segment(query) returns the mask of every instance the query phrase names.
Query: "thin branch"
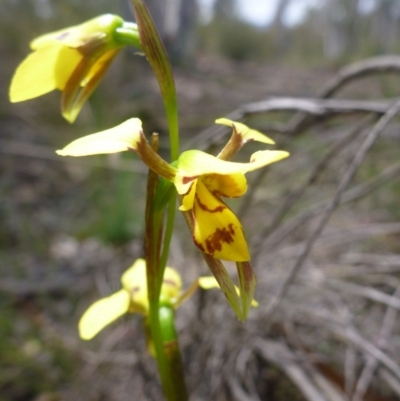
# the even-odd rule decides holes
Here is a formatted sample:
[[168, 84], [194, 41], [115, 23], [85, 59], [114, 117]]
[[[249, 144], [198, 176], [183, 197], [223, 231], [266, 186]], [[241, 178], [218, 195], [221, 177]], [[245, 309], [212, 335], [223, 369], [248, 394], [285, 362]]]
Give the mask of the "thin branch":
[[[386, 169], [381, 173], [375, 177], [346, 191], [340, 200], [340, 205], [341, 205], [359, 200], [368, 195], [390, 180], [398, 176], [400, 169], [400, 163], [396, 163]], [[325, 210], [330, 201], [326, 200], [327, 201], [320, 202], [311, 206], [300, 214], [291, 219], [278, 229], [275, 229], [268, 239], [268, 248], [272, 248], [276, 247], [278, 243], [284, 240], [284, 239], [298, 228], [303, 225], [309, 220]], [[263, 246], [267, 245], [264, 240]]]
[[358, 151], [344, 176], [339, 184], [335, 195], [326, 209], [316, 228], [305, 245], [301, 254], [292, 268], [289, 274], [275, 298], [268, 307], [269, 314], [272, 314], [282, 299], [286, 294], [308, 256], [316, 241], [320, 235], [335, 209], [339, 204], [343, 193], [352, 180], [356, 172], [371, 148], [388, 123], [396, 116], [400, 109], [400, 103], [398, 100], [381, 118], [370, 132]]
[[374, 288], [360, 285], [344, 281], [337, 280], [331, 279], [319, 279], [315, 282], [310, 281], [309, 276], [307, 279], [303, 279], [304, 284], [316, 284], [319, 286], [322, 284], [326, 284], [327, 286], [349, 294], [360, 296], [386, 305], [389, 307], [400, 310], [400, 298], [395, 295], [388, 295], [385, 293]]
[[287, 347], [282, 343], [276, 341], [261, 339], [255, 339], [255, 346], [261, 356], [265, 359], [279, 366], [299, 389], [306, 398], [310, 401], [328, 401], [318, 389], [298, 362], [295, 354]]
[[272, 97], [263, 101], [246, 104], [241, 108], [245, 115], [250, 114], [259, 114], [274, 111], [298, 111], [313, 115], [320, 117], [324, 116], [328, 116], [332, 114], [351, 113], [371, 113], [384, 114], [396, 99], [386, 100], [361, 100], [339, 99], [300, 98], [288, 97], [280, 97], [278, 98]]
[[296, 303], [286, 303], [287, 306], [297, 312], [293, 316], [294, 320], [298, 319], [303, 324], [305, 323], [304, 318], [300, 312], [304, 312], [308, 317], [307, 321], [308, 325], [313, 319], [316, 320], [315, 324], [328, 330], [344, 339], [349, 343], [353, 344], [354, 346], [368, 355], [372, 355], [376, 359], [385, 367], [398, 378], [400, 379], [400, 367], [390, 356], [386, 354], [372, 343], [367, 340], [359, 334], [357, 330], [335, 314], [332, 313], [326, 309], [319, 309], [319, 310]]
[[[378, 366], [378, 361], [372, 356], [368, 354], [367, 360], [357, 382], [352, 401], [361, 401], [367, 391], [375, 371]], [[386, 349], [398, 314], [397, 310], [392, 306], [390, 305], [387, 309], [383, 319], [381, 328], [377, 342], [377, 346], [381, 349]], [[399, 302], [400, 292], [400, 284], [391, 297]]]
[[379, 56], [357, 62], [346, 67], [340, 70], [337, 76], [324, 87], [321, 93], [321, 97], [326, 98], [330, 97], [345, 85], [352, 81], [372, 74], [393, 72], [396, 73], [400, 73], [400, 56], [391, 55], [389, 56]]
[[272, 222], [265, 228], [255, 241], [252, 254], [254, 263], [256, 261], [261, 249], [262, 243], [272, 232], [276, 230], [279, 225], [295, 204], [304, 194], [310, 185], [313, 185], [319, 178], [329, 165], [329, 163], [343, 148], [348, 146], [371, 122], [371, 118], [369, 117], [354, 128], [345, 136], [333, 146], [325, 156], [314, 167], [305, 183], [293, 191], [290, 192], [288, 196], [284, 199], [279, 209], [273, 218]]

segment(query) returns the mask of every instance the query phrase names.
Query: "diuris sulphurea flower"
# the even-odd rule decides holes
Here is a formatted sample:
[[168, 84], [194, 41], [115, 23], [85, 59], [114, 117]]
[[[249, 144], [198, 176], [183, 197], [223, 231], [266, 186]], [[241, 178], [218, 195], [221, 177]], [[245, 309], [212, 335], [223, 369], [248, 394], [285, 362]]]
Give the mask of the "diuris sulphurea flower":
[[[245, 173], [255, 170], [288, 157], [289, 153], [285, 151], [273, 150], [256, 151], [251, 157], [249, 163], [239, 163], [227, 161], [198, 150], [191, 150], [183, 152], [174, 165], [170, 165], [155, 152], [147, 142], [143, 133], [141, 121], [137, 118], [133, 118], [111, 129], [81, 138], [71, 143], [57, 153], [63, 156], [80, 156], [113, 153], [130, 150], [134, 150], [150, 168], [158, 174], [174, 184], [177, 191], [181, 198], [180, 210], [192, 213], [194, 224], [192, 233], [195, 244], [205, 253], [215, 258], [229, 261], [242, 262], [250, 260], [247, 242], [244, 235], [242, 225], [231, 209], [224, 202], [221, 197], [234, 198], [242, 196], [247, 191], [247, 185]], [[249, 140], [271, 143], [270, 139], [257, 131], [253, 130], [242, 124], [223, 119], [220, 123], [232, 125], [235, 134], [242, 139], [239, 147]]]
[[30, 46], [33, 51], [18, 67], [13, 77], [9, 93], [11, 102], [19, 102], [35, 98], [57, 89], [62, 91], [61, 110], [64, 117], [71, 123], [75, 120], [85, 102], [96, 88], [119, 51], [125, 46], [120, 34], [128, 31], [136, 47], [141, 48], [136, 24], [124, 22], [122, 18], [107, 13], [82, 24], [40, 36], [31, 42]]
[[[136, 313], [147, 317], [149, 313], [149, 304], [147, 290], [146, 263], [144, 259], [137, 259], [133, 265], [121, 276], [122, 289], [107, 297], [101, 299], [92, 304], [85, 312], [82, 316], [78, 325], [80, 337], [85, 340], [89, 340], [96, 336], [100, 331], [126, 313]], [[176, 309], [184, 302], [190, 298], [199, 287], [207, 290], [220, 287], [214, 277], [206, 276], [200, 277], [196, 280], [184, 291], [182, 291], [182, 282], [181, 277], [177, 271], [171, 267], [167, 266], [164, 273], [160, 296], [160, 305]], [[255, 307], [259, 304], [254, 300], [251, 306]]]

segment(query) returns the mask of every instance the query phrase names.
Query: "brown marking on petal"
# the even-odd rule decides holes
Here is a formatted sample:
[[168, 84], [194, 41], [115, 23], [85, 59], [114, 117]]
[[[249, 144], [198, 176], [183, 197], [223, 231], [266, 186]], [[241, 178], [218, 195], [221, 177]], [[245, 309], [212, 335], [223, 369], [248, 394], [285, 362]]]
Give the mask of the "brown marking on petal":
[[208, 212], [213, 213], [219, 213], [226, 209], [228, 207], [225, 205], [220, 205], [213, 209], [210, 208], [206, 205], [201, 202], [197, 194], [196, 195], [196, 199], [201, 209]]
[[132, 295], [133, 294], [139, 291], [140, 291], [140, 287], [139, 286], [135, 286], [137, 287], [133, 287], [131, 290]]
[[183, 177], [182, 179], [182, 183], [185, 184], [189, 183], [189, 182], [193, 181], [199, 177], [198, 174], [197, 176], [189, 177]]
[[187, 191], [185, 191], [187, 192], [183, 194], [183, 197], [187, 196], [190, 192], [194, 184], [194, 181], [189, 187]]
[[199, 241], [198, 243], [194, 237], [193, 236], [193, 240], [195, 244], [202, 252], [206, 253], [206, 249], [204, 247]]
[[177, 287], [177, 285], [175, 281], [167, 279], [164, 279], [163, 282], [163, 284], [167, 284], [173, 286], [173, 287]]
[[234, 240], [235, 231], [232, 224], [230, 224], [226, 227], [221, 228], [223, 229], [218, 229], [205, 240], [206, 247], [207, 253], [213, 255], [217, 251], [221, 251], [223, 243], [231, 244]]

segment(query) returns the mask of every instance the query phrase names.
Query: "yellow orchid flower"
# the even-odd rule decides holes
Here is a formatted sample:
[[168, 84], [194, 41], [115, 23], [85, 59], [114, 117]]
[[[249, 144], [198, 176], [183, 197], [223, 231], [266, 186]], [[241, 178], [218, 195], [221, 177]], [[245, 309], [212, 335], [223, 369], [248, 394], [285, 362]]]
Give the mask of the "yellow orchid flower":
[[247, 182], [244, 174], [280, 160], [288, 156], [288, 152], [280, 151], [258, 151], [251, 156], [249, 163], [237, 163], [222, 160], [198, 150], [191, 150], [182, 153], [178, 160], [177, 167], [178, 171], [174, 181], [177, 191], [182, 197], [181, 211], [192, 211], [194, 222], [194, 228], [193, 237], [196, 244], [202, 251], [218, 259], [241, 262], [250, 260], [248, 249], [241, 224], [230, 208], [222, 201], [221, 197], [234, 198], [242, 196], [247, 191]]
[[[146, 264], [144, 259], [139, 259], [121, 276], [122, 289], [115, 293], [92, 304], [80, 319], [79, 326], [79, 331], [81, 339], [90, 340], [100, 331], [119, 317], [128, 312], [141, 314], [147, 316], [149, 308], [147, 289]], [[166, 267], [160, 294], [160, 301], [164, 303], [173, 303], [180, 293], [182, 284], [180, 275], [172, 267]]]
[[[194, 221], [193, 238], [196, 245], [205, 253], [217, 259], [240, 262], [249, 261], [250, 257], [247, 244], [241, 224], [233, 212], [223, 201], [220, 197], [234, 198], [242, 196], [247, 191], [247, 183], [245, 173], [255, 170], [288, 157], [289, 153], [285, 151], [267, 150], [255, 152], [251, 157], [249, 163], [238, 163], [223, 160], [198, 150], [191, 150], [181, 153], [174, 167], [166, 162], [151, 149], [144, 136], [140, 120], [135, 118], [129, 120], [118, 126], [105, 131], [81, 138], [71, 143], [57, 153], [63, 156], [81, 156], [134, 150], [150, 168], [163, 177], [174, 183], [177, 191], [182, 197], [181, 211], [192, 213]], [[223, 119], [224, 124], [231, 123], [237, 135], [241, 136], [243, 144], [249, 140], [254, 140], [270, 143], [270, 139], [257, 131], [253, 130], [242, 124]]]
[[[129, 312], [148, 316], [149, 310], [149, 305], [147, 292], [146, 264], [144, 259], [139, 259], [121, 276], [122, 289], [111, 295], [97, 301], [88, 308], [81, 318], [78, 325], [80, 337], [85, 340], [89, 340], [96, 336], [101, 330], [124, 314]], [[207, 276], [198, 278], [185, 292], [181, 292], [182, 282], [181, 277], [177, 271], [171, 267], [166, 267], [161, 288], [160, 299], [160, 306], [167, 305], [175, 309], [179, 307], [184, 302], [190, 298], [199, 287], [207, 290], [220, 287], [214, 277]], [[253, 300], [252, 307], [258, 306], [257, 302]], [[239, 288], [236, 289], [239, 295]]]
[[[125, 22], [118, 16], [107, 14], [98, 17], [79, 25], [41, 36], [32, 41], [30, 45], [33, 51], [18, 67], [13, 77], [9, 93], [11, 102], [19, 102], [35, 98], [57, 89], [62, 91], [61, 114], [71, 123], [75, 120], [85, 102], [97, 86], [115, 57], [124, 45], [117, 39], [116, 35], [118, 30], [128, 29], [132, 32], [137, 34], [137, 28], [135, 24]], [[139, 38], [136, 45], [140, 46]]]

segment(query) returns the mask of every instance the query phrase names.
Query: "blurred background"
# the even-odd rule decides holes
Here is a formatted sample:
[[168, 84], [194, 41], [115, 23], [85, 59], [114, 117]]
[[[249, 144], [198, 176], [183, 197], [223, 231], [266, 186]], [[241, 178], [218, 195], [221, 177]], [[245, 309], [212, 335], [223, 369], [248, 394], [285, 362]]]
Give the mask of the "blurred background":
[[[261, 304], [243, 325], [237, 321], [220, 292], [199, 293], [176, 312], [189, 388], [193, 400], [354, 400], [400, 400], [400, 333], [397, 315], [400, 294], [399, 125], [397, 116], [379, 128], [380, 138], [369, 153], [360, 156], [361, 165], [352, 181], [337, 191], [376, 122], [386, 114], [400, 94], [400, 1], [394, 0], [146, 0], [172, 60], [180, 107], [182, 149], [198, 148], [216, 154], [229, 137], [229, 131], [212, 125], [216, 118], [224, 116], [240, 119], [268, 134], [293, 156], [261, 173], [249, 174], [250, 189], [248, 196], [228, 203], [241, 217], [249, 240], [258, 282], [256, 297]], [[168, 159], [167, 126], [157, 84], [145, 59], [132, 49], [123, 50], [73, 126], [61, 118], [59, 91], [21, 104], [9, 104], [8, 89], [13, 72], [29, 51], [29, 42], [38, 35], [79, 23], [103, 13], [114, 13], [133, 21], [129, 0], [0, 0], [0, 304], [0, 401], [107, 400], [162, 400], [154, 362], [147, 355], [141, 318], [129, 316], [108, 328], [90, 343], [78, 339], [77, 322], [90, 303], [120, 288], [119, 276], [143, 253], [143, 218], [146, 169], [135, 156], [128, 154], [78, 159], [60, 158], [53, 152], [78, 137], [114, 126], [133, 116], [141, 118], [147, 135], [156, 130], [161, 135], [161, 153]], [[185, 286], [208, 271], [187, 235], [185, 224], [179, 216], [169, 263], [182, 273]], [[260, 147], [251, 143], [238, 157], [243, 162]], [[332, 216], [326, 214], [325, 207], [336, 198]], [[300, 260], [307, 244], [315, 245], [305, 259]], [[324, 230], [311, 240], [320, 224]], [[331, 217], [328, 223], [320, 223], [323, 216]]]

